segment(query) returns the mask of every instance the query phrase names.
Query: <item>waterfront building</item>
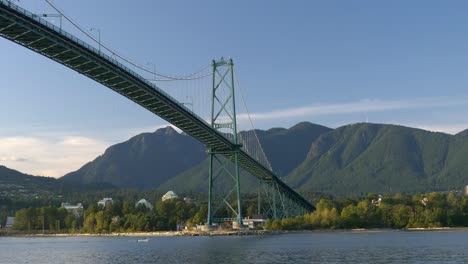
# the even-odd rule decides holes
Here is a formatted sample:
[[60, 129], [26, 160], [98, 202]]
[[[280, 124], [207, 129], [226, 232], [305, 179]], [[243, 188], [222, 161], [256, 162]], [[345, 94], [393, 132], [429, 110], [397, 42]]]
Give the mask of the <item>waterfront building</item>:
[[113, 199], [111, 198], [103, 198], [102, 200], [98, 201], [98, 207], [101, 206], [104, 208], [108, 205], [114, 204], [113, 203]]
[[153, 206], [145, 199], [142, 199], [138, 201], [135, 205], [135, 207], [137, 207], [141, 205], [142, 205], [149, 209], [149, 210], [153, 210]]
[[13, 227], [15, 219], [15, 217], [8, 216], [6, 222], [5, 228], [7, 229], [11, 229]]
[[178, 199], [179, 197], [176, 193], [172, 191], [168, 191], [165, 195], [162, 196], [162, 201], [165, 201], [171, 199]]
[[[248, 226], [249, 229], [257, 229], [261, 228], [263, 229], [266, 223], [266, 220], [264, 216], [262, 215], [254, 215], [252, 218], [248, 217], [247, 218], [243, 218], [243, 222], [244, 226]], [[238, 229], [238, 225], [236, 221], [235, 221], [232, 223], [234, 228], [235, 226], [236, 228], [234, 229]]]
[[67, 211], [72, 213], [76, 218], [83, 216], [84, 209], [82, 204], [80, 203], [75, 204], [75, 205], [68, 203], [63, 203], [62, 202], [61, 207], [66, 209]]

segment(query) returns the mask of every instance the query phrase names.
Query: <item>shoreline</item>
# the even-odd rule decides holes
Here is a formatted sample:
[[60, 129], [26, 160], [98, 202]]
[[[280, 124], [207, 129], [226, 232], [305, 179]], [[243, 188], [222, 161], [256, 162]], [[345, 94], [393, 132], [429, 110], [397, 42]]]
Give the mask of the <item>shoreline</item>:
[[293, 234], [322, 233], [365, 233], [388, 232], [415, 232], [422, 231], [426, 232], [445, 231], [468, 231], [468, 227], [432, 227], [430, 228], [409, 228], [401, 229], [379, 228], [368, 229], [364, 228], [354, 229], [328, 229], [306, 230], [227, 230], [205, 231], [164, 231], [142, 232], [105, 233], [100, 234], [84, 233], [44, 233], [24, 233], [12, 231], [4, 231], [0, 230], [0, 237], [165, 237], [188, 236], [245, 236]]
[[13, 232], [0, 233], [0, 237], [165, 237], [188, 236], [234, 236], [257, 235], [273, 235], [282, 233], [285, 231], [265, 230], [217, 230], [215, 231], [164, 231], [142, 232], [133, 232], [111, 233], [94, 234], [92, 233], [44, 233], [46, 234], [38, 233], [23, 233], [12, 231]]

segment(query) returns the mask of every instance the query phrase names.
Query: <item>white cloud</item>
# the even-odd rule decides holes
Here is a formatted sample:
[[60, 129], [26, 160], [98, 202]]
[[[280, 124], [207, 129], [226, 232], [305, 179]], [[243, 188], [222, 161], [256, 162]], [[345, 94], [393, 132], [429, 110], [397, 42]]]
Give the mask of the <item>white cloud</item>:
[[[318, 104], [307, 106], [274, 110], [266, 112], [249, 114], [253, 120], [262, 120], [286, 118], [292, 118], [331, 115], [357, 113], [363, 113], [378, 112], [395, 110], [438, 107], [466, 104], [468, 102], [468, 98], [440, 97], [435, 98], [410, 99], [404, 100], [391, 100], [369, 99], [352, 102], [337, 104]], [[244, 112], [243, 114], [238, 115], [238, 119], [244, 120], [249, 118]]]
[[108, 143], [90, 138], [84, 137], [67, 136], [57, 140], [53, 140], [49, 138], [31, 137], [0, 137], [0, 162], [7, 167], [18, 170], [22, 172], [35, 175], [58, 177], [75, 170], [87, 162], [92, 160], [104, 152], [104, 150], [108, 147]]
[[75, 147], [79, 147], [88, 146], [96, 143], [95, 140], [85, 137], [65, 137], [60, 143], [61, 145], [66, 146]]
[[27, 160], [24, 158], [13, 156], [0, 156], [0, 162], [23, 162]]

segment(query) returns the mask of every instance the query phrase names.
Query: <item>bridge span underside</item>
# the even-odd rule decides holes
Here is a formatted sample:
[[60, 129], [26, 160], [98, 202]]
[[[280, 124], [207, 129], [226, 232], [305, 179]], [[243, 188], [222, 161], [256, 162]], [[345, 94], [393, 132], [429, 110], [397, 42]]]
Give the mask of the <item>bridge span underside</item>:
[[[116, 60], [50, 23], [6, 0], [0, 0], [0, 36], [32, 50], [98, 82], [131, 100], [184, 131], [204, 144], [209, 148], [220, 152], [232, 150], [236, 147], [233, 143], [190, 110], [153, 84], [142, 77]], [[290, 200], [306, 212], [315, 210], [314, 206], [286, 184], [267, 168], [258, 162], [244, 151], [240, 149], [239, 158], [239, 166], [264, 182], [275, 187], [279, 193]], [[230, 154], [226, 154], [227, 159], [231, 159]]]

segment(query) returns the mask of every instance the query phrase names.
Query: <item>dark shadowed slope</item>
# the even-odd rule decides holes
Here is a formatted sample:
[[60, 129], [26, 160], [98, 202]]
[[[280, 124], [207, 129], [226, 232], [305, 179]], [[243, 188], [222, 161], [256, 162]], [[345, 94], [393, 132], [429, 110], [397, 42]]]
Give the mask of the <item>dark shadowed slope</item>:
[[160, 129], [153, 133], [144, 133], [136, 136], [125, 142], [109, 147], [102, 156], [87, 164], [75, 172], [70, 173], [61, 178], [64, 182], [74, 182], [82, 184], [97, 183], [108, 183], [121, 188], [150, 188], [155, 187], [186, 170], [193, 167], [201, 162], [205, 158], [206, 154], [204, 146], [193, 138], [184, 134], [180, 134], [171, 127]]

